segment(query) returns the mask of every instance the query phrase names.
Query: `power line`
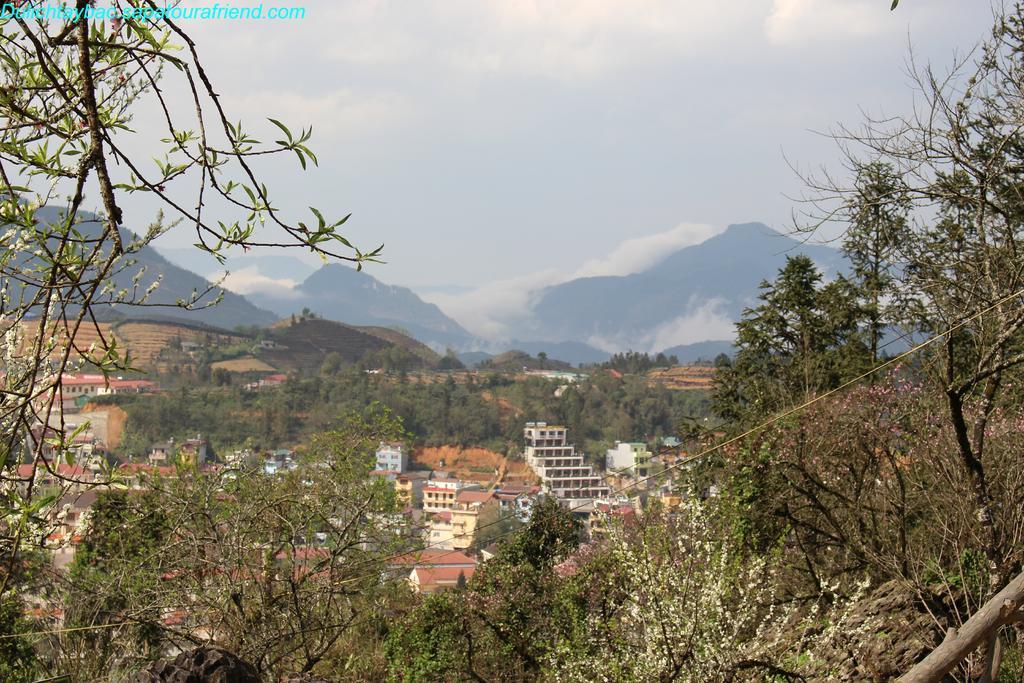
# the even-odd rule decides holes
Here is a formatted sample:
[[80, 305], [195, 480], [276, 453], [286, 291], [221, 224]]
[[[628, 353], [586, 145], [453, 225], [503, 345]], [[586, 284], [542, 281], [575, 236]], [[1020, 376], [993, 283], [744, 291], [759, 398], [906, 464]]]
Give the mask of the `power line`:
[[[874, 374], [897, 364], [921, 350], [961, 329], [970, 323], [1011, 300], [1024, 294], [1024, 289], [1019, 289], [924, 341], [847, 381], [836, 387], [773, 416], [739, 434], [707, 448], [698, 453], [676, 462], [659, 473], [642, 478], [611, 491], [609, 495], [618, 495], [648, 482], [656, 480], [675, 470], [702, 459], [719, 450], [742, 440], [851, 387]], [[0, 639], [32, 635], [55, 634], [128, 625], [133, 622], [122, 622], [114, 624], [58, 629], [0, 636]], [[452, 550], [438, 547], [441, 542], [433, 542], [418, 548], [371, 561], [373, 565], [387, 564], [391, 561], [433, 549]], [[348, 578], [337, 583], [353, 583], [378, 575], [377, 571]], [[474, 528], [473, 534], [500, 523], [501, 519]], [[497, 535], [496, 540], [521, 532], [521, 528], [507, 531]], [[565, 507], [570, 513], [579, 511], [591, 503]], [[907, 337], [909, 333], [884, 344], [882, 348]], [[472, 534], [464, 533], [453, 534], [452, 538], [464, 538]]]

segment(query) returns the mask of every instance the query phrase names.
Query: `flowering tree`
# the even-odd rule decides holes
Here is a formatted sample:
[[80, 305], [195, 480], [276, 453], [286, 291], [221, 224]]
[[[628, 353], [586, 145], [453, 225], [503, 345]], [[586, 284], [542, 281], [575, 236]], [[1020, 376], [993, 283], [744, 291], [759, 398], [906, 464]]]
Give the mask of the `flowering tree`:
[[[79, 0], [58, 16], [46, 0], [25, 0], [0, 17], [0, 183], [0, 332], [4, 333], [0, 377], [0, 476], [4, 482], [0, 531], [0, 596], [9, 589], [21, 546], [51, 498], [39, 495], [37, 472], [62, 477], [53, 462], [66, 456], [66, 436], [60, 409], [61, 376], [68, 367], [93, 366], [105, 373], [128, 367], [131, 359], [96, 324], [104, 309], [114, 306], [165, 305], [192, 308], [216, 304], [218, 295], [214, 288], [159, 305], [153, 295], [160, 280], [134, 267], [133, 255], [178, 223], [194, 231], [196, 247], [222, 260], [228, 248], [291, 247], [360, 264], [378, 253], [357, 250], [340, 231], [347, 217], [334, 219], [311, 207], [308, 221], [285, 217], [253, 164], [262, 156], [293, 155], [303, 169], [318, 162], [309, 145], [311, 130], [294, 133], [283, 123], [271, 119], [272, 142], [263, 143], [253, 131], [232, 120], [201, 60], [196, 42], [152, 0], [115, 0], [101, 18], [88, 0]], [[159, 110], [163, 128], [147, 134], [133, 131], [133, 114], [140, 106]], [[126, 212], [127, 199], [135, 194], [153, 196], [164, 211], [146, 218]], [[34, 465], [29, 474], [19, 478], [11, 467], [26, 460]], [[79, 340], [98, 335], [98, 341], [86, 344]]]
[[675, 520], [653, 515], [629, 527], [615, 527], [606, 552], [615, 571], [607, 576], [607, 590], [617, 596], [617, 607], [610, 613], [593, 612], [588, 619], [589, 647], [562, 648], [551, 656], [557, 680], [580, 681], [694, 681], [799, 680], [803, 677], [796, 665], [805, 642], [780, 644], [786, 632], [800, 629], [796, 603], [780, 607], [782, 574], [776, 557], [742, 557], [722, 535], [720, 525], [704, 503], [689, 502]]

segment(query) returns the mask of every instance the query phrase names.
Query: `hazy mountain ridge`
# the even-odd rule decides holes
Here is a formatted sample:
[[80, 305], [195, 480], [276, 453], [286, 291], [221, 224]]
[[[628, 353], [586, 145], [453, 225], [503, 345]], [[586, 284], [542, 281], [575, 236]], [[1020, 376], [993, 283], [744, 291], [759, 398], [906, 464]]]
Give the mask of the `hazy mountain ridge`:
[[425, 302], [409, 288], [382, 283], [370, 274], [342, 264], [328, 264], [315, 271], [294, 289], [279, 294], [268, 292], [254, 292], [247, 295], [251, 300], [283, 317], [300, 312], [306, 307], [320, 316], [354, 325], [367, 325], [397, 328], [409, 333], [421, 341], [440, 347], [447, 345], [458, 346], [469, 344], [473, 336], [435, 305]]
[[[837, 250], [824, 246], [800, 243], [759, 223], [731, 225], [726, 231], [699, 244], [678, 250], [653, 267], [635, 274], [577, 279], [544, 289], [533, 309], [536, 338], [598, 340], [624, 348], [659, 350], [672, 346], [731, 337], [731, 326], [756, 299], [759, 285], [763, 280], [773, 280], [789, 255], [804, 254], [810, 256], [828, 276], [842, 269], [843, 258]], [[673, 332], [691, 339], [672, 343]], [[714, 323], [706, 336], [701, 336], [700, 327]], [[694, 329], [667, 330], [673, 324]]]
[[[160, 277], [160, 284], [150, 297], [148, 306], [102, 306], [98, 308], [99, 317], [128, 319], [145, 318], [169, 318], [200, 322], [229, 330], [240, 325], [267, 326], [277, 320], [274, 314], [255, 305], [244, 297], [226, 290], [217, 289], [201, 299], [199, 308], [189, 310], [173, 305], [180, 299], [189, 300], [195, 292], [202, 293], [212, 285], [210, 281], [186, 269], [173, 264], [151, 246], [145, 246], [130, 257], [135, 263], [120, 270], [113, 278], [116, 286], [130, 291], [137, 286], [132, 278], [144, 267], [145, 272], [137, 283], [138, 292], [143, 292]], [[97, 234], [101, 226], [98, 215], [80, 210], [78, 230], [86, 235]], [[35, 212], [39, 222], [54, 223], [62, 219], [63, 209], [53, 206], [42, 206]], [[136, 237], [129, 229], [121, 228], [123, 241], [129, 242]], [[213, 301], [222, 290], [223, 298], [215, 307], [200, 307]]]

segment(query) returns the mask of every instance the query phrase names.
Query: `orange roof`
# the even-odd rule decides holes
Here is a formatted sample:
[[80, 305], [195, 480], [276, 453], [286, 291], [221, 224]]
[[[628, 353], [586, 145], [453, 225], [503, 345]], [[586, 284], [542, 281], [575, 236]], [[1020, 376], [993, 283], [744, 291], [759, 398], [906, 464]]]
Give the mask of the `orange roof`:
[[492, 492], [472, 490], [461, 490], [456, 497], [456, 501], [460, 503], [485, 503], [491, 500], [493, 496]]
[[430, 486], [423, 487], [423, 492], [448, 493], [456, 493], [456, 489], [450, 488]]
[[165, 476], [171, 475], [175, 473], [175, 468], [171, 466], [154, 466], [144, 463], [127, 463], [120, 465], [118, 469], [134, 473], [143, 471], [156, 473]]
[[[79, 465], [55, 464], [49, 463], [49, 465], [41, 468], [46, 473], [54, 472], [60, 477], [68, 479], [74, 479], [87, 474], [87, 470], [83, 467]], [[17, 477], [23, 479], [27, 479], [32, 476], [35, 464], [22, 464], [17, 467]]]
[[111, 380], [109, 384], [111, 388], [117, 389], [146, 388], [152, 388], [157, 386], [157, 383], [149, 380], [136, 379], [132, 380]]
[[61, 378], [61, 384], [70, 386], [93, 385], [106, 385], [107, 381], [105, 377], [101, 374], [84, 374], [80, 375], [63, 375]]
[[471, 578], [475, 572], [475, 567], [467, 567], [447, 566], [445, 567], [417, 567], [412, 570], [412, 574], [416, 576], [416, 582], [421, 586], [432, 585], [436, 586], [443, 585], [456, 585], [461, 574], [467, 580]]
[[392, 559], [389, 564], [393, 566], [412, 566], [437, 567], [445, 566], [462, 567], [473, 567], [478, 563], [475, 559], [459, 551], [447, 550], [432, 548], [406, 554]]

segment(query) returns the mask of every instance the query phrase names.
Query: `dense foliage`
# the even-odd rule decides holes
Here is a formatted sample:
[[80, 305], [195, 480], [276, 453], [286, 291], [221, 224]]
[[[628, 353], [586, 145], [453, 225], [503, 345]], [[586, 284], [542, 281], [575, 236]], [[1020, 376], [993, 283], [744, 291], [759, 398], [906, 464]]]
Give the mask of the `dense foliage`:
[[133, 455], [144, 455], [151, 444], [172, 437], [193, 437], [198, 432], [211, 439], [218, 450], [248, 445], [262, 449], [298, 443], [313, 433], [333, 427], [342, 416], [376, 402], [388, 407], [399, 417], [417, 444], [485, 446], [501, 452], [518, 449], [523, 421], [538, 419], [567, 425], [574, 440], [592, 452], [619, 440], [644, 440], [677, 433], [679, 424], [688, 418], [702, 418], [708, 415], [708, 400], [704, 392], [675, 392], [648, 384], [640, 377], [615, 378], [602, 372], [558, 392], [559, 384], [539, 377], [516, 381], [498, 374], [463, 377], [458, 383], [451, 377], [434, 382], [421, 382], [394, 376], [373, 375], [351, 369], [340, 369], [337, 373], [308, 378], [294, 377], [282, 387], [255, 393], [240, 387], [183, 387], [158, 394], [115, 399], [129, 413], [124, 451]]

